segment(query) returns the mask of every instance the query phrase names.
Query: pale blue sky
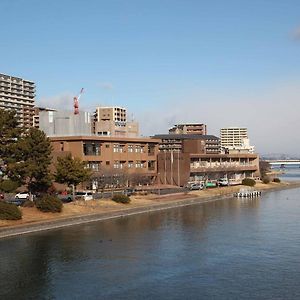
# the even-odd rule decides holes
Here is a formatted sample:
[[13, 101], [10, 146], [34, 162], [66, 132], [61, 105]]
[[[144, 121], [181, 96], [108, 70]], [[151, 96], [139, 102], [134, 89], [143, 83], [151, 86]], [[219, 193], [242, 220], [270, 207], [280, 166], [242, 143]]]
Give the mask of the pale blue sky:
[[[88, 110], [99, 104], [126, 106], [140, 121], [143, 134], [164, 133], [173, 122], [190, 121], [206, 122], [211, 133], [218, 134], [219, 127], [234, 125], [249, 126], [250, 138], [260, 151], [270, 152], [274, 149], [297, 154], [296, 145], [284, 146], [274, 141], [274, 133], [279, 121], [273, 116], [290, 107], [292, 111], [285, 111], [289, 123], [279, 134], [289, 131], [296, 125], [300, 125], [294, 110], [299, 101], [300, 65], [300, 44], [295, 35], [300, 25], [300, 0], [276, 0], [178, 1], [150, 0], [123, 1], [35, 0], [0, 0], [0, 72], [22, 77], [35, 81], [37, 85], [37, 102], [49, 106], [72, 107], [72, 96], [84, 86], [85, 92], [80, 105]], [[276, 110], [272, 107], [268, 120], [269, 126], [262, 133], [261, 128], [265, 126], [264, 117], [269, 114], [270, 103], [276, 101]], [[252, 100], [256, 109], [246, 108]], [[256, 115], [259, 106], [265, 114]], [[273, 137], [266, 143], [265, 135]], [[248, 118], [240, 118], [241, 114], [247, 114]], [[251, 112], [254, 118], [248, 117]]]

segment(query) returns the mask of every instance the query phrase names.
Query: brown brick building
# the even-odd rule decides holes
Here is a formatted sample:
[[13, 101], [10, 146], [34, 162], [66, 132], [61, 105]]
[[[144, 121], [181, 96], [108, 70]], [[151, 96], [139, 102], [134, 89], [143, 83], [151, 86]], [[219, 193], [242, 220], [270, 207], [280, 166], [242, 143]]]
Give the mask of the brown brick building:
[[148, 138], [133, 138], [86, 136], [69, 136], [65, 137], [51, 137], [50, 139], [53, 149], [53, 155], [54, 159], [60, 156], [70, 154], [74, 157], [77, 157], [86, 162], [95, 175], [116, 174], [138, 175], [146, 177], [152, 182], [156, 180], [157, 172], [157, 163], [158, 147], [160, 140]]
[[220, 139], [211, 135], [168, 134], [170, 135], [155, 135], [154, 137], [162, 140], [159, 147], [160, 151], [158, 155], [158, 182], [162, 184], [167, 184], [183, 186], [190, 182], [195, 182], [205, 180], [214, 180], [226, 177], [232, 181], [239, 182], [246, 177], [259, 177], [259, 159], [257, 154], [246, 153], [230, 154], [221, 154]]

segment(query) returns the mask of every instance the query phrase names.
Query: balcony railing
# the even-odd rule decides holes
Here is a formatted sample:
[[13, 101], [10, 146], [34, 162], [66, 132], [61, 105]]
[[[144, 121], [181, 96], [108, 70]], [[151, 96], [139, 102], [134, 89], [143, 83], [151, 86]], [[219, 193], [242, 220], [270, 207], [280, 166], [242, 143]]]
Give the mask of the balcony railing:
[[210, 166], [208, 165], [202, 166], [198, 165], [198, 166], [193, 165], [192, 164], [190, 168], [192, 172], [220, 172], [239, 171], [246, 171], [257, 170], [257, 165], [253, 165], [249, 164], [247, 165], [239, 164], [237, 165], [214, 165]]

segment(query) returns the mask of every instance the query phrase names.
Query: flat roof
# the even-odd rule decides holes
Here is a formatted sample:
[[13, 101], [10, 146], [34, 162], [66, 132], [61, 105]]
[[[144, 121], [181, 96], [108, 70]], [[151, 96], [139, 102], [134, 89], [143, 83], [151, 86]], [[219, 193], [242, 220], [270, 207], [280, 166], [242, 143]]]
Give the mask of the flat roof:
[[200, 139], [211, 140], [209, 139], [219, 140], [219, 138], [213, 135], [209, 135], [191, 134], [157, 134], [159, 135], [154, 135], [153, 138], [164, 139], [176, 139], [180, 140], [189, 139]]
[[89, 136], [61, 136], [49, 137], [50, 141], [105, 141], [128, 142], [142, 142], [155, 143], [159, 143], [162, 141], [159, 139], [155, 139], [148, 137], [124, 137], [104, 136], [100, 136], [93, 135]]
[[29, 80], [19, 77], [6, 74], [2, 73], [0, 73], [0, 76], [4, 76], [13, 78], [21, 80], [35, 84], [35, 82], [31, 80]]

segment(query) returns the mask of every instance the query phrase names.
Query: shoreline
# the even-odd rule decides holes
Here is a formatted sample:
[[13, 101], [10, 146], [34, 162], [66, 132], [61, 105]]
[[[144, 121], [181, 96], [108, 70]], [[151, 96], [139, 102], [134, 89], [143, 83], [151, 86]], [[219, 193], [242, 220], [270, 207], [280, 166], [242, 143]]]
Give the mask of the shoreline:
[[[226, 193], [201, 197], [196, 195], [193, 197], [185, 198], [183, 193], [181, 199], [170, 200], [162, 197], [161, 202], [151, 203], [136, 207], [125, 208], [121, 208], [112, 211], [81, 214], [62, 218], [60, 217], [55, 219], [12, 225], [0, 228], [0, 239], [18, 236], [19, 235], [27, 234], [49, 230], [59, 229], [61, 228], [83, 224], [119, 218], [158, 211], [204, 203], [212, 202], [229, 199], [233, 197], [232, 191]], [[288, 183], [277, 185], [279, 186], [267, 187], [261, 191], [264, 193], [283, 190], [287, 189], [300, 188], [300, 182], [296, 182], [294, 183]]]

